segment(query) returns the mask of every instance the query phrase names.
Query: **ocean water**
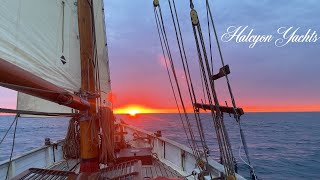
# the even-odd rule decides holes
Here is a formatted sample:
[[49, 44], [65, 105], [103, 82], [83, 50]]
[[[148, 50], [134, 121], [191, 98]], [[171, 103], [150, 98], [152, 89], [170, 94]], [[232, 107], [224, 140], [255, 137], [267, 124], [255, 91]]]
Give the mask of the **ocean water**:
[[[246, 113], [242, 118], [242, 127], [244, 131], [249, 150], [252, 163], [254, 166], [259, 179], [274, 179], [287, 180], [312, 179], [316, 180], [320, 178], [320, 113]], [[53, 140], [58, 140], [64, 138], [68, 124], [68, 119], [64, 118], [56, 119], [50, 118], [42, 119], [20, 118], [18, 122], [14, 154], [17, 155], [37, 147], [44, 144], [44, 138], [49, 137]], [[121, 119], [128, 123], [147, 130], [153, 132], [161, 130], [163, 136], [173, 140], [187, 145], [187, 140], [178, 114], [143, 114], [132, 117], [125, 115], [117, 115], [117, 118]], [[235, 120], [226, 115], [225, 122], [230, 138], [234, 156], [237, 161], [240, 174], [248, 178], [249, 173], [246, 166], [241, 160], [239, 156], [245, 159], [245, 155], [243, 149], [239, 150], [240, 139], [238, 126]], [[219, 152], [212, 121], [210, 114], [202, 114], [202, 122], [204, 125], [205, 134], [210, 151], [210, 158], [217, 160], [219, 159]], [[0, 161], [7, 159], [10, 155], [12, 140], [12, 129], [5, 140], [0, 146]], [[0, 116], [0, 137], [1, 139], [14, 118], [13, 116]]]

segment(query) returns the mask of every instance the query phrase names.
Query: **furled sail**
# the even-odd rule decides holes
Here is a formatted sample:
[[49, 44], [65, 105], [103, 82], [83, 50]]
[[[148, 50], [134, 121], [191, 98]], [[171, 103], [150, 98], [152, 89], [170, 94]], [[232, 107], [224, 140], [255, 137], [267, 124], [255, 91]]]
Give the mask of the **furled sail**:
[[102, 103], [101, 106], [111, 107], [111, 102], [109, 102], [108, 97], [108, 96], [111, 91], [110, 79], [109, 62], [107, 48], [107, 43], [105, 26], [104, 15], [103, 0], [94, 0], [93, 2], [94, 14], [95, 36], [96, 34], [96, 47], [97, 49], [96, 54], [98, 59], [99, 69], [99, 75], [100, 87]]
[[[80, 46], [79, 37], [78, 26], [77, 5], [76, 0], [30, 0], [26, 1], [18, 0], [2, 0], [0, 7], [0, 58], [20, 67], [58, 86], [71, 92], [78, 92], [81, 86]], [[31, 96], [19, 92], [17, 108], [23, 110], [29, 110], [47, 112], [71, 112], [70, 108], [59, 105]]]

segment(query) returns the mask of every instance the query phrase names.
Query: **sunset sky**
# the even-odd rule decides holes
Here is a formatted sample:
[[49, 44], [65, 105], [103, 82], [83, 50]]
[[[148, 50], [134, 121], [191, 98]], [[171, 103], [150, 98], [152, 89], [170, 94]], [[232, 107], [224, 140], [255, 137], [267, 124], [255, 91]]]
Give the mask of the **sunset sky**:
[[[274, 42], [266, 43], [259, 43], [253, 48], [249, 48], [249, 43], [224, 42], [220, 41], [225, 63], [230, 65], [231, 72], [229, 79], [238, 105], [248, 111], [320, 111], [320, 58], [320, 41], [313, 43], [290, 43], [283, 47], [275, 47]], [[149, 112], [173, 112], [176, 108], [164, 63], [155, 23], [152, 1], [142, 0], [133, 1], [123, 0], [105, 0], [106, 24], [111, 74], [112, 89], [114, 96], [114, 110], [127, 108], [131, 106], [142, 107]], [[278, 38], [277, 29], [281, 27], [301, 27], [297, 34], [304, 34], [310, 29], [318, 32], [320, 36], [319, 16], [320, 18], [320, 3], [316, 1], [304, 1], [294, 0], [278, 1], [264, 0], [258, 1], [217, 0], [210, 1], [219, 39], [227, 31], [228, 26], [248, 26], [256, 34], [264, 35], [271, 34]], [[177, 8], [192, 75], [196, 85], [196, 90], [199, 97], [203, 96], [195, 46], [189, 14], [189, 0], [176, 0]], [[185, 82], [177, 45], [167, 0], [160, 0], [171, 47], [179, 79], [181, 81], [186, 101], [188, 100]], [[205, 5], [204, 1], [194, 0], [195, 8], [198, 12], [206, 43], [208, 43], [208, 38]], [[0, 90], [1, 96], [0, 107], [15, 108], [16, 98], [16, 93], [2, 88]], [[218, 81], [218, 94], [221, 102], [230, 101], [227, 95], [227, 87], [224, 79]], [[213, 44], [215, 70], [221, 67], [216, 44]]]

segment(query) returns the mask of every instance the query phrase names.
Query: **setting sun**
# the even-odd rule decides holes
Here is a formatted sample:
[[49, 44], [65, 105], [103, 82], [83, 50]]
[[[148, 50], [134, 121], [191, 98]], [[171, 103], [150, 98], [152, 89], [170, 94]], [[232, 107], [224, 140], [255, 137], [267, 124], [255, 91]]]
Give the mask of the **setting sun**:
[[140, 111], [136, 109], [130, 109], [132, 110], [128, 110], [128, 114], [131, 116], [136, 116], [136, 114], [140, 113]]
[[131, 116], [136, 116], [138, 114], [148, 113], [152, 113], [156, 112], [152, 109], [144, 107], [140, 105], [131, 105], [121, 108], [119, 108], [115, 109], [115, 113], [118, 114], [127, 114]]
[[[114, 109], [114, 113], [117, 114], [127, 114], [131, 116], [135, 116], [138, 114], [156, 113], [176, 113], [178, 112], [176, 108], [170, 108], [172, 109], [166, 108], [154, 108], [146, 107], [142, 105], [128, 105], [124, 107], [119, 107]], [[187, 108], [188, 113], [189, 112], [192, 112], [192, 110], [191, 108]]]

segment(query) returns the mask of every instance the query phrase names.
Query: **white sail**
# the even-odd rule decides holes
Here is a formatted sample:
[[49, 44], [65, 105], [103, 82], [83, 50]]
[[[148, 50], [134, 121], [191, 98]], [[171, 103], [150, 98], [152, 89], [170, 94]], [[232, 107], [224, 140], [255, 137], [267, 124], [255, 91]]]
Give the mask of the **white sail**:
[[[26, 1], [20, 0], [2, 0], [0, 6], [0, 58], [18, 66], [56, 85], [72, 92], [78, 92], [81, 86], [80, 44], [79, 39], [78, 22], [77, 7], [76, 0], [30, 0]], [[18, 93], [18, 101], [17, 108], [21, 110], [27, 110], [47, 112], [71, 112], [70, 108], [55, 104], [48, 101], [21, 93]]]
[[[20, 0], [2, 0], [0, 6], [0, 58], [1, 58], [26, 70], [58, 86], [71, 91], [79, 91], [81, 86], [80, 59], [80, 44], [78, 36], [78, 22], [76, 0], [30, 0], [26, 1]], [[60, 59], [63, 55], [65, 63]]]
[[[74, 112], [71, 108], [61, 105], [48, 101], [32, 96], [22, 93], [19, 92], [18, 94], [17, 109], [22, 110], [33, 111], [42, 112], [61, 113], [70, 113]], [[22, 113], [21, 117], [38, 117], [40, 116], [30, 115], [23, 115]]]
[[[1, 58], [26, 70], [56, 85], [72, 92], [78, 92], [81, 86], [81, 72], [79, 32], [76, 0], [31, 0], [27, 1], [17, 0], [4, 0], [0, 6], [0, 16], [1, 20], [0, 29], [0, 58]], [[97, 51], [97, 55], [99, 66], [100, 84], [102, 100], [102, 105], [110, 107], [110, 103], [108, 100], [108, 95], [111, 91], [108, 58], [106, 46], [106, 36], [104, 19], [103, 4], [103, 0], [94, 0], [93, 2]], [[71, 108], [66, 107], [35, 97], [22, 93], [18, 93], [18, 98], [17, 109], [24, 110], [47, 112], [72, 112]]]
[[105, 28], [104, 14], [103, 1], [101, 0], [94, 0], [93, 2], [95, 26], [96, 41], [97, 51], [97, 55], [99, 66], [100, 85], [102, 86], [100, 88], [101, 92], [102, 106], [112, 107], [111, 106], [111, 102], [109, 102], [108, 97], [109, 93], [111, 92], [110, 77], [109, 65], [108, 54], [106, 45], [107, 45], [106, 33]]

